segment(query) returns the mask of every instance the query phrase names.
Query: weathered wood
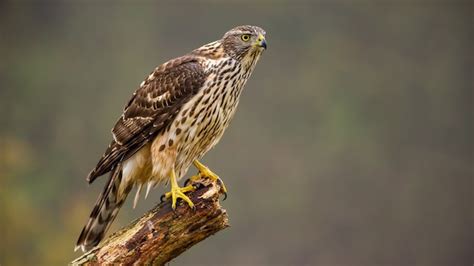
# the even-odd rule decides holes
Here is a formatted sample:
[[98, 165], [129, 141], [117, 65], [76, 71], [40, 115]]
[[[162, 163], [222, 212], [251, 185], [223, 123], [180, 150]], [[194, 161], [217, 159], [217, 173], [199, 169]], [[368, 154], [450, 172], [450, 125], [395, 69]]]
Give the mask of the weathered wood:
[[176, 210], [172, 211], [170, 200], [161, 203], [138, 219], [109, 237], [98, 246], [70, 263], [76, 265], [121, 264], [144, 264], [163, 265], [179, 255], [192, 246], [219, 231], [229, 226], [228, 217], [225, 210], [219, 205], [219, 197], [221, 189], [220, 184], [206, 179], [192, 183], [199, 188], [187, 194], [195, 204], [194, 210], [180, 200]]

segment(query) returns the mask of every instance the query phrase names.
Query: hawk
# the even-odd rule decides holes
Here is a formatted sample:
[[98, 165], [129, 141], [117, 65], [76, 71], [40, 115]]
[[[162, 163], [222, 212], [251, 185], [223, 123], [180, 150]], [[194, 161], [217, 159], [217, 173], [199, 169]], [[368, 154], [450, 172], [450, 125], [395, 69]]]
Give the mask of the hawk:
[[136, 186], [137, 190], [133, 205], [136, 206], [142, 187], [147, 186], [145, 199], [151, 188], [160, 183], [169, 182], [172, 189], [164, 196], [171, 199], [173, 210], [179, 197], [191, 207], [195, 205], [184, 193], [195, 189], [191, 186], [179, 187], [178, 180], [184, 176], [192, 163], [200, 172], [190, 179], [205, 177], [220, 181], [219, 177], [199, 161], [206, 153], [218, 143], [234, 115], [243, 88], [261, 55], [266, 48], [265, 31], [259, 27], [246, 25], [230, 29], [221, 39], [205, 45], [183, 56], [169, 61], [156, 68], [140, 85], [126, 105], [122, 115], [118, 120], [112, 130], [113, 139], [94, 169], [88, 175], [87, 180], [90, 184], [98, 177], [110, 172], [110, 176], [91, 213], [88, 221], [81, 233], [76, 245], [76, 249], [89, 250], [98, 244], [113, 221], [132, 188]]

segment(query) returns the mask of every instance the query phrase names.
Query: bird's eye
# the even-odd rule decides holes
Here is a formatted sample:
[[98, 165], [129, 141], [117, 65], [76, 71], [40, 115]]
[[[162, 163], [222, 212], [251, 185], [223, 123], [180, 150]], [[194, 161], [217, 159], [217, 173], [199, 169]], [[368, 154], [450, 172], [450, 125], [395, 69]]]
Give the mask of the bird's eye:
[[241, 34], [241, 39], [245, 42], [249, 41], [250, 39], [250, 35], [248, 34], [243, 34], [242, 36]]

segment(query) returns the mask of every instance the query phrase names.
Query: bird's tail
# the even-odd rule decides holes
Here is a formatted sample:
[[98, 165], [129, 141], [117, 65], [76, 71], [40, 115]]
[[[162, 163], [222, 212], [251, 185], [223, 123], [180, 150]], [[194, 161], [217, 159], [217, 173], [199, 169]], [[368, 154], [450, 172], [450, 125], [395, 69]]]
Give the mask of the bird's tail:
[[103, 238], [106, 232], [118, 213], [132, 187], [133, 186], [128, 186], [122, 191], [121, 185], [122, 177], [122, 168], [119, 164], [111, 173], [108, 182], [103, 191], [100, 195], [90, 215], [90, 217], [87, 223], [83, 229], [76, 244], [75, 250], [82, 249], [83, 252], [90, 250], [98, 244]]

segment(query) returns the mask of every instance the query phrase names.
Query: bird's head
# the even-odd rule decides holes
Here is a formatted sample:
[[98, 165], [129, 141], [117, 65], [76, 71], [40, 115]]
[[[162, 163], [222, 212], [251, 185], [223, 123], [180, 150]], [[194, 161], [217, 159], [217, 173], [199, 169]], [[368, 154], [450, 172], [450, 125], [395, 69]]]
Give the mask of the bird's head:
[[231, 56], [242, 60], [244, 58], [248, 56], [258, 56], [267, 48], [267, 44], [265, 38], [266, 33], [262, 28], [255, 26], [246, 25], [236, 27], [225, 33], [221, 41], [223, 45], [224, 50], [227, 54]]

